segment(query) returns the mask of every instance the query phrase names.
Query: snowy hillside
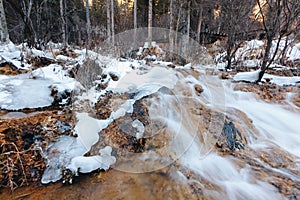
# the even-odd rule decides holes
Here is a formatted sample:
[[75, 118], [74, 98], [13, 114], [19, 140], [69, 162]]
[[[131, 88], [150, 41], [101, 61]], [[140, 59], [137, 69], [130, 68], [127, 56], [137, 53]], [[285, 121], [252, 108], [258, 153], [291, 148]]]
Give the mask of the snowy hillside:
[[[254, 40], [248, 41], [243, 42], [237, 50], [233, 60], [234, 67], [237, 67], [238, 69], [245, 70], [257, 69], [261, 66], [261, 62], [263, 55], [263, 49], [267, 43], [262, 40], [258, 40]], [[289, 69], [293, 69], [294, 68], [299, 70], [300, 50], [300, 43], [296, 43], [291, 40], [286, 41], [285, 39], [280, 41], [279, 50], [275, 57], [275, 63], [271, 65], [271, 68], [281, 68], [285, 67]], [[215, 60], [218, 69], [224, 69], [226, 65], [226, 52], [222, 52], [215, 55]], [[275, 50], [278, 41], [274, 40], [272, 45], [270, 58], [274, 55]], [[284, 60], [287, 66], [282, 66], [280, 62], [280, 58]], [[287, 41], [288, 48], [284, 52], [284, 48]]]

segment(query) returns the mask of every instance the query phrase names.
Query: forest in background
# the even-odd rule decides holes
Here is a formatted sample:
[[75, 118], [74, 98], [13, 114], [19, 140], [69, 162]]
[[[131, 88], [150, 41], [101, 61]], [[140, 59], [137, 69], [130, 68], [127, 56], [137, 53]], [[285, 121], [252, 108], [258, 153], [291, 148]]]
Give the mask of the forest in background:
[[[234, 34], [241, 39], [247, 39], [255, 37], [264, 37], [264, 25], [271, 26], [262, 22], [263, 20], [268, 21], [275, 20], [280, 21], [280, 28], [276, 30], [276, 34], [283, 32], [287, 35], [298, 32], [299, 24], [299, 2], [296, 0], [283, 0], [279, 1], [271, 0], [245, 0], [241, 1], [237, 0], [189, 0], [185, 1], [173, 0], [136, 0], [136, 3], [132, 0], [63, 0], [3, 0], [3, 4], [10, 38], [12, 42], [19, 43], [26, 41], [33, 45], [38, 45], [39, 43], [56, 42], [61, 42], [65, 38], [68, 44], [83, 45], [87, 40], [87, 11], [89, 11], [89, 15], [91, 26], [91, 39], [96, 43], [105, 40], [112, 32], [116, 34], [130, 29], [144, 27], [148, 27], [149, 9], [149, 2], [152, 2], [152, 26], [155, 27], [174, 29], [178, 32], [189, 33], [189, 36], [202, 43], [208, 43], [214, 40], [210, 37], [200, 39], [204, 33], [215, 33], [209, 37], [224, 36]], [[134, 15], [138, 15], [135, 23], [134, 19]], [[281, 15], [277, 20], [276, 15]], [[133, 11], [136, 5], [136, 13]], [[267, 9], [271, 11], [267, 14]], [[88, 9], [85, 5], [89, 5]]]
[[[10, 40], [15, 43], [22, 43], [26, 42], [28, 46], [43, 49], [48, 42], [61, 43], [65, 45], [76, 45], [90, 48], [101, 45], [107, 37], [114, 46], [114, 36], [127, 30], [148, 27], [148, 40], [151, 45], [152, 33], [152, 27], [166, 28], [170, 31], [168, 40], [161, 42], [168, 43], [169, 53], [173, 51], [174, 45], [177, 41], [177, 33], [187, 35], [182, 52], [189, 48], [189, 37], [203, 45], [212, 43], [220, 39], [222, 43], [223, 50], [226, 54], [226, 69], [233, 69], [232, 61], [237, 50], [244, 41], [255, 39], [266, 39], [266, 44], [261, 65], [262, 73], [259, 79], [274, 60], [276, 53], [279, 49], [281, 41], [286, 41], [282, 52], [283, 56], [288, 46], [299, 40], [300, 14], [300, 5], [298, 0], [191, 0], [184, 1], [176, 0], [108, 0], [104, 1], [96, 0], [8, 0], [1, 0], [5, 11], [1, 13], [1, 28], [6, 18], [7, 28]], [[277, 42], [275, 53], [270, 52], [275, 38]], [[1, 33], [1, 41], [5, 37]], [[280, 64], [285, 65], [283, 59]]]

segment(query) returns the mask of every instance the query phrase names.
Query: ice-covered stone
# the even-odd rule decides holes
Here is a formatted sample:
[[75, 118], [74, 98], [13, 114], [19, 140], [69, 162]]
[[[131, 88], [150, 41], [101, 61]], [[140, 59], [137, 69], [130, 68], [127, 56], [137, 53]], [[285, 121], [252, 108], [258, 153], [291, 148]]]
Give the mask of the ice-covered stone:
[[76, 174], [79, 172], [84, 173], [88, 173], [98, 169], [108, 170], [110, 166], [116, 162], [116, 158], [113, 156], [111, 156], [112, 149], [110, 146], [106, 146], [105, 148], [100, 150], [100, 155], [92, 156], [88, 157], [82, 156], [78, 156], [72, 159], [70, 164], [67, 168], [71, 170], [72, 172]]
[[132, 126], [137, 129], [136, 138], [139, 139], [143, 137], [143, 135], [145, 128], [142, 122], [137, 119], [132, 122]]

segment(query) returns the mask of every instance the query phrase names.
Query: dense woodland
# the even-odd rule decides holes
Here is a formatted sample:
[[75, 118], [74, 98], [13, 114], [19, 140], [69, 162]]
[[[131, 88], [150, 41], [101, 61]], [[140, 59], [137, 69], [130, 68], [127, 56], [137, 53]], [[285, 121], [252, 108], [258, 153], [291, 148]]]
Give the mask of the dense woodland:
[[[7, 24], [9, 39], [15, 43], [27, 42], [29, 46], [41, 48], [49, 42], [60, 42], [64, 44], [84, 46], [82, 45], [96, 46], [108, 38], [129, 29], [145, 27], [159, 27], [170, 29], [169, 42], [172, 49], [174, 41], [174, 33], [182, 33], [202, 44], [212, 43], [221, 38], [225, 38], [224, 49], [227, 53], [227, 69], [231, 68], [231, 62], [236, 50], [243, 41], [251, 39], [266, 39], [267, 43], [262, 64], [263, 71], [271, 63], [270, 52], [271, 44], [274, 39], [279, 39], [278, 46], [281, 39], [286, 38], [296, 41], [299, 37], [300, 17], [300, 4], [298, 0], [200, 0], [188, 0], [184, 1], [178, 0], [109, 0], [103, 1], [97, 0], [1, 0], [1, 15], [1, 41], [7, 38], [3, 32]], [[149, 39], [151, 39], [151, 29], [149, 28]]]

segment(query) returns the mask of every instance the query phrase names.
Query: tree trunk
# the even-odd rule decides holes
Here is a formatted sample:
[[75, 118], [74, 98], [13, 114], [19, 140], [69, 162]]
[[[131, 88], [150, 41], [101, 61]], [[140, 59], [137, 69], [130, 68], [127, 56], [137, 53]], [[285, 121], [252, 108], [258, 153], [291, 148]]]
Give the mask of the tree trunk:
[[191, 2], [189, 0], [187, 3], [186, 17], [186, 21], [184, 25], [183, 32], [184, 35], [183, 36], [182, 54], [185, 58], [188, 56], [188, 49], [189, 41], [190, 25], [190, 6]]
[[232, 50], [230, 46], [228, 49], [227, 47], [227, 52], [226, 59], [227, 61], [226, 70], [231, 69], [232, 61], [231, 52]]
[[79, 46], [82, 46], [83, 44], [82, 37], [81, 28], [79, 28], [78, 24], [76, 24], [76, 28], [78, 35], [78, 42]]
[[110, 0], [107, 0], [106, 4], [107, 20], [107, 38], [108, 42], [110, 42], [111, 36], [111, 21], [110, 14], [111, 16], [110, 5]]
[[152, 2], [154, 1], [150, 0], [149, 0], [148, 15], [148, 47], [151, 48], [152, 44]]
[[111, 28], [112, 40], [112, 44], [113, 46], [115, 42], [114, 37], [115, 33], [114, 32], [114, 0], [111, 0]]
[[270, 59], [270, 52], [272, 45], [272, 37], [268, 36], [267, 37], [267, 45], [265, 50], [265, 54], [264, 55], [262, 64], [260, 74], [259, 72], [259, 76], [257, 82], [260, 82], [268, 66], [268, 63]]
[[1, 44], [3, 41], [3, 43], [9, 41], [9, 36], [7, 26], [5, 14], [3, 4], [3, 0], [0, 0], [0, 40]]
[[66, 34], [65, 32], [66, 37], [65, 35], [66, 39], [65, 37], [66, 41], [66, 44], [68, 44], [69, 38], [68, 26], [67, 15], [66, 16], [67, 10], [67, 0], [64, 0], [65, 6], [64, 4], [64, 8], [65, 18], [64, 16], [65, 22], [65, 28]]
[[171, 0], [170, 3], [170, 25], [169, 40], [169, 45], [170, 45], [169, 47], [170, 59], [173, 60], [174, 46], [174, 23], [173, 8], [174, 0]]
[[183, 3], [180, 3], [179, 11], [178, 12], [178, 16], [176, 24], [176, 28], [175, 39], [176, 49], [177, 53], [181, 53], [177, 51], [181, 51], [180, 50], [179, 46], [178, 48], [179, 42], [177, 42], [178, 40], [179, 24], [180, 26], [181, 15]]
[[89, 48], [91, 40], [91, 28], [90, 17], [89, 4], [89, 0], [86, 0], [86, 16], [87, 24], [86, 22], [87, 34], [87, 40], [86, 45], [87, 43], [87, 49]]
[[[46, 32], [44, 36], [43, 37], [46, 44], [51, 38], [49, 37], [51, 37], [49, 33], [52, 25], [51, 20], [47, 20], [45, 29], [41, 29]], [[51, 19], [52, 18], [50, 9], [49, 8], [48, 4], [48, 0], [46, 0], [44, 6], [44, 14], [47, 19]]]
[[134, 0], [134, 36], [133, 41], [134, 45], [133, 47], [134, 49], [137, 48], [137, 40], [136, 42], [137, 38], [137, 0]]
[[189, 44], [190, 29], [191, 19], [191, 1], [188, 1], [187, 20], [187, 30], [185, 42], [186, 47], [185, 48], [185, 53], [187, 56], [187, 51]]
[[23, 16], [25, 25], [24, 34], [26, 40], [28, 40], [28, 45], [30, 46], [34, 46], [36, 44], [37, 40], [36, 32], [33, 26], [33, 25], [32, 21], [30, 17], [31, 15], [31, 11], [33, 3], [33, 2], [34, 1], [30, 0], [28, 4], [28, 8], [26, 9], [25, 1], [23, 0], [22, 2]]
[[226, 55], [227, 53], [226, 57], [227, 63], [226, 70], [231, 69], [232, 67], [232, 57], [235, 55], [231, 52], [233, 52], [234, 43], [235, 39], [235, 36], [231, 34], [227, 36], [229, 37], [228, 38], [227, 41], [228, 39], [226, 46]]
[[203, 15], [203, 7], [200, 1], [199, 16], [198, 20], [197, 33], [197, 38], [196, 38], [198, 43], [202, 42], [200, 40], [200, 36], [202, 27]]
[[289, 41], [289, 36], [286, 37], [286, 38], [284, 47], [281, 53], [280, 64], [282, 65], [286, 65], [285, 58], [287, 51], [288, 48], [290, 44]]
[[66, 22], [64, 16], [64, 5], [63, 0], [60, 0], [60, 13], [61, 21], [62, 37], [64, 48], [66, 45], [66, 28], [65, 30], [66, 26]]

